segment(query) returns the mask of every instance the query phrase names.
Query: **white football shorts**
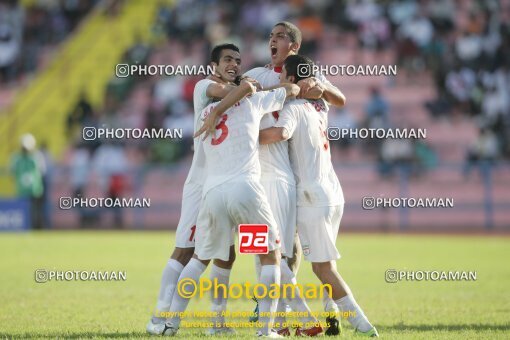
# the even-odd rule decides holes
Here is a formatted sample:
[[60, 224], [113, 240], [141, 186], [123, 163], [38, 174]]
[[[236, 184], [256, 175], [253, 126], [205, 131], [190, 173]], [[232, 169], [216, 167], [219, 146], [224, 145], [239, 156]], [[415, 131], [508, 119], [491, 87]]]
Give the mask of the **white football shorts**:
[[230, 181], [212, 188], [205, 196], [199, 213], [196, 233], [195, 252], [200, 260], [218, 259], [227, 261], [229, 257], [229, 248], [234, 242], [232, 230], [237, 230], [238, 224], [268, 224], [268, 246], [269, 252], [278, 248], [280, 241], [277, 226], [262, 186], [257, 181], [248, 181], [244, 180]]
[[343, 213], [344, 205], [336, 206], [313, 207], [303, 206], [297, 206], [297, 229], [305, 259], [311, 262], [327, 262], [339, 259], [340, 255], [336, 247], [336, 241], [339, 229], [340, 223]]
[[281, 248], [282, 256], [293, 257], [293, 249], [296, 230], [296, 220], [297, 216], [296, 203], [296, 186], [281, 180], [266, 180], [262, 179], [261, 184], [263, 187], [272, 212], [279, 230], [279, 232], [281, 239]]

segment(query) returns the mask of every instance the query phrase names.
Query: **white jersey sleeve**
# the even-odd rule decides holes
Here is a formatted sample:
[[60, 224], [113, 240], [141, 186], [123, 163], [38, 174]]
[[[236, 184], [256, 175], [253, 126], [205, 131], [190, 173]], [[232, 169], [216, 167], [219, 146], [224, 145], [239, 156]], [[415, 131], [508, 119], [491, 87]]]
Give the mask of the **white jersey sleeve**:
[[245, 73], [244, 75], [253, 78], [259, 82], [263, 89], [274, 86], [279, 84], [279, 76], [280, 74], [271, 69], [263, 67], [257, 67]]
[[265, 73], [266, 68], [262, 67], [256, 67], [246, 72], [244, 75], [257, 80], [259, 77], [260, 79], [261, 74]]
[[212, 80], [208, 79], [203, 79], [198, 82], [195, 86], [193, 95], [193, 99], [195, 118], [195, 132], [197, 129], [196, 125], [197, 121], [200, 117], [202, 110], [208, 105], [212, 102], [212, 99], [207, 96], [207, 89], [210, 85], [216, 83]]
[[277, 111], [281, 110], [285, 101], [286, 97], [286, 90], [283, 88], [279, 88], [272, 90], [268, 91], [264, 91], [256, 93], [250, 97], [250, 101], [252, 102], [254, 111], [256, 111], [260, 114], [263, 115], [270, 112]]
[[293, 106], [288, 106], [288, 105], [284, 107], [284, 108], [279, 114], [279, 118], [274, 127], [280, 127], [284, 129], [289, 137], [290, 138], [293, 134], [296, 128], [298, 121], [298, 116], [297, 118], [298, 113], [294, 108], [293, 110]]
[[[295, 185], [294, 175], [290, 165], [287, 140], [282, 142], [264, 145], [260, 145], [259, 154], [263, 181], [280, 181], [285, 182], [291, 185]], [[271, 87], [279, 84], [279, 74], [272, 69], [262, 67], [258, 67], [247, 72], [246, 75], [253, 78], [258, 81], [263, 88]], [[279, 114], [276, 109], [272, 114], [263, 116], [260, 125], [261, 129], [272, 127], [278, 119]]]
[[[201, 113], [204, 108], [212, 102], [212, 99], [207, 96], [207, 88], [212, 84], [216, 82], [208, 79], [202, 79], [195, 86], [193, 95], [194, 109], [194, 133], [198, 130], [201, 125], [200, 121], [201, 119]], [[194, 151], [192, 163], [187, 177], [185, 183], [189, 183], [191, 182], [202, 185], [204, 181], [205, 165], [205, 157], [202, 144], [199, 138], [194, 138]]]

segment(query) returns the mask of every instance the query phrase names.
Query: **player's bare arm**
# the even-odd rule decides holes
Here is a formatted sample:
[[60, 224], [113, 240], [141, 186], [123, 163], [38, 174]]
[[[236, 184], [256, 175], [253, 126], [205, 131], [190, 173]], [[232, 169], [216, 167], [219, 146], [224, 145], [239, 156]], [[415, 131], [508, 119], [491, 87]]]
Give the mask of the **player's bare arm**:
[[259, 143], [262, 145], [270, 144], [286, 140], [288, 140], [290, 137], [285, 128], [281, 127], [271, 127], [259, 131]]
[[268, 91], [283, 87], [284, 88], [286, 89], [287, 94], [287, 98], [292, 97], [298, 97], [300, 91], [299, 86], [292, 84], [287, 83], [285, 84], [279, 84], [262, 89], [265, 91]]
[[[345, 95], [337, 88], [332, 85], [323, 83], [314, 77], [309, 78], [300, 80], [297, 84], [301, 87], [301, 91], [298, 98], [311, 99], [318, 99], [322, 98], [327, 101], [330, 105], [341, 107], [345, 105], [346, 101]], [[320, 96], [317, 95], [320, 93]]]
[[346, 98], [344, 94], [336, 87], [332, 85], [328, 84], [322, 84], [324, 88], [324, 90], [322, 98], [324, 99], [330, 104], [334, 106], [341, 107], [345, 105], [346, 103]]
[[[221, 99], [223, 98], [229, 93], [236, 88], [236, 86], [232, 84], [228, 84], [216, 82], [216, 83], [211, 84], [207, 87], [206, 96], [210, 98]], [[211, 75], [211, 80], [215, 80], [214, 79]]]
[[244, 76], [242, 76], [240, 77], [240, 81], [245, 80], [250, 82], [256, 87], [257, 91], [261, 91], [263, 90], [261, 85], [258, 81], [251, 77], [242, 75]]
[[[210, 84], [207, 89], [206, 94], [209, 98], [217, 99], [221, 100], [229, 93], [237, 87], [237, 85], [230, 83], [225, 83], [221, 81], [221, 79], [213, 75], [207, 77], [217, 83]], [[255, 86], [258, 91], [263, 90], [261, 86], [255, 79], [245, 76], [240, 78], [241, 81], [244, 80], [251, 82]]]
[[[311, 78], [307, 78], [313, 80], [314, 84], [311, 88], [310, 85], [311, 82], [306, 82], [304, 81], [308, 79], [301, 80], [301, 81], [297, 83], [300, 88], [300, 93], [297, 98], [309, 99], [313, 100], [320, 99], [323, 97], [324, 91], [324, 85], [314, 77]], [[304, 92], [305, 94], [306, 95], [302, 96]]]
[[287, 99], [297, 97], [300, 91], [300, 89], [297, 85], [289, 83], [283, 83], [278, 86], [279, 87], [283, 87], [286, 91], [286, 95]]

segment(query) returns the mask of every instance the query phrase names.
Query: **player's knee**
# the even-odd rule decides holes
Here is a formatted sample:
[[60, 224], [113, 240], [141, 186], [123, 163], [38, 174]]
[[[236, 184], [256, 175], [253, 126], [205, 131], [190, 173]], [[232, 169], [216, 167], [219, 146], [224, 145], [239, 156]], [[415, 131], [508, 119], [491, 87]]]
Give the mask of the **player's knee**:
[[299, 262], [298, 260], [300, 259], [296, 256], [295, 256], [291, 258], [286, 257], [283, 259], [282, 257], [282, 261], [286, 261], [287, 264], [292, 271], [292, 272], [296, 273], [298, 269], [300, 260]]
[[301, 256], [302, 254], [301, 243], [300, 245], [299, 239], [296, 239], [293, 249], [293, 258], [296, 258]]
[[236, 257], [235, 246], [230, 247], [229, 258], [227, 261], [219, 260], [221, 259], [216, 259], [214, 260], [214, 264], [219, 267], [225, 269], [232, 269], [232, 267], [235, 261]]
[[199, 259], [197, 255], [195, 254], [193, 254], [192, 258], [193, 258], [199, 261], [204, 265], [207, 267], [209, 264], [211, 260], [210, 259], [204, 260]]
[[331, 271], [331, 263], [327, 262], [315, 262], [313, 263], [312, 264], [312, 269], [315, 275], [320, 279], [329, 272]]
[[291, 258], [286, 258], [287, 263], [289, 267], [293, 272], [295, 274], [297, 274], [301, 260], [302, 251], [300, 241], [296, 234], [294, 241], [293, 249]]
[[320, 265], [319, 267], [318, 263], [312, 263], [312, 270], [315, 275], [320, 278], [321, 274], [322, 274], [320, 270]]
[[176, 247], [173, 252], [171, 256], [171, 258], [179, 262], [184, 266], [189, 262], [192, 257], [194, 252], [194, 248], [178, 248]]
[[236, 259], [236, 254], [235, 247], [231, 247], [229, 255], [228, 265], [229, 264], [231, 268]]
[[215, 259], [213, 263], [217, 266], [224, 269], [231, 269], [235, 260], [235, 254], [233, 257], [231, 256], [228, 261], [218, 260], [220, 259]]
[[279, 251], [277, 250], [273, 250], [275, 251], [271, 251], [267, 254], [259, 255], [259, 260], [260, 258], [261, 265], [280, 265], [280, 258], [281, 256]]

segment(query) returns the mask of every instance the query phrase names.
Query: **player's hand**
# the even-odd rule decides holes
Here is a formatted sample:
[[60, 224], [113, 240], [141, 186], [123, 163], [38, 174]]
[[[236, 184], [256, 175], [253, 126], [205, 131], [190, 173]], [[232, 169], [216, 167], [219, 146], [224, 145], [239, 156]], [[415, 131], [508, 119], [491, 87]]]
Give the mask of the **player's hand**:
[[241, 81], [245, 80], [249, 82], [254, 86], [255, 86], [257, 92], [262, 90], [262, 87], [258, 81], [252, 78], [247, 76], [243, 76], [241, 79]]
[[313, 87], [302, 97], [297, 97], [299, 98], [315, 100], [322, 98], [324, 91], [324, 89], [321, 83], [318, 83]]
[[251, 78], [247, 77], [241, 81], [240, 86], [242, 86], [249, 87], [249, 91], [247, 95], [249, 96], [257, 91], [258, 89], [257, 84], [260, 88], [260, 84], [255, 80]]
[[214, 108], [207, 116], [204, 120], [204, 122], [200, 129], [195, 133], [193, 137], [196, 138], [205, 133], [205, 134], [202, 140], [205, 140], [210, 134], [214, 134], [216, 128], [218, 117], [215, 113]]
[[298, 98], [302, 98], [305, 97], [310, 90], [312, 88], [316, 86], [317, 84], [317, 82], [315, 78], [314, 77], [310, 77], [310, 78], [303, 79], [297, 82], [297, 84], [300, 88], [300, 92], [298, 96]]

